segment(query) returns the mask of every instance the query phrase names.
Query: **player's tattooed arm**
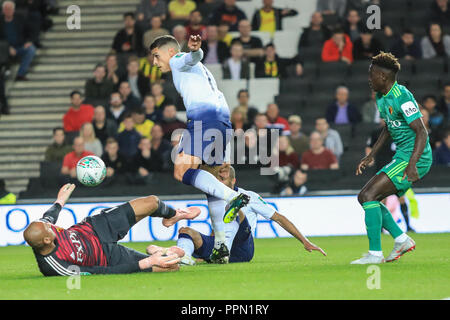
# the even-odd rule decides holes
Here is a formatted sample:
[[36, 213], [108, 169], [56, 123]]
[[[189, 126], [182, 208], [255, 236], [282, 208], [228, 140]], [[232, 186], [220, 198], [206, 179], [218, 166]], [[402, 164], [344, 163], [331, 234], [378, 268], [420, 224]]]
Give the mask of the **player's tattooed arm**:
[[403, 179], [407, 178], [409, 181], [413, 182], [418, 181], [419, 177], [416, 165], [422, 154], [425, 148], [427, 142], [428, 134], [427, 130], [422, 120], [422, 118], [418, 118], [409, 124], [416, 134], [416, 137], [413, 151], [409, 162], [404, 172]]
[[375, 155], [377, 154], [379, 150], [389, 138], [390, 134], [388, 130], [386, 125], [385, 125], [380, 135], [375, 143], [372, 148], [369, 154], [364, 157], [359, 163], [356, 171], [356, 175], [360, 175], [364, 169], [370, 165], [374, 160]]

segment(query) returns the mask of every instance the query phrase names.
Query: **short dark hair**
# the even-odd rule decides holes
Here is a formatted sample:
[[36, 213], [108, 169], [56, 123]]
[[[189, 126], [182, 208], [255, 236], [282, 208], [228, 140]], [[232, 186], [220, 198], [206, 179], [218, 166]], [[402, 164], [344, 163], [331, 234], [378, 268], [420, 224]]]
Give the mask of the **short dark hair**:
[[150, 46], [149, 49], [149, 51], [151, 51], [156, 48], [160, 48], [168, 44], [172, 44], [177, 46], [179, 49], [179, 44], [177, 40], [171, 35], [162, 35], [164, 36], [157, 37]]
[[435, 101], [436, 103], [437, 101], [437, 99], [435, 95], [431, 94], [428, 94], [424, 96], [422, 100], [422, 102], [424, 102], [429, 99], [431, 99]]
[[114, 143], [118, 143], [118, 141], [113, 137], [108, 137], [106, 141], [106, 145]]
[[130, 17], [134, 19], [135, 19], [135, 14], [133, 12], [129, 11], [127, 13], [126, 11], [123, 15], [123, 19], [128, 18], [126, 17]]
[[372, 57], [372, 65], [375, 65], [382, 68], [387, 69], [391, 71], [395, 74], [396, 74], [400, 71], [401, 67], [401, 66], [397, 58], [391, 53], [389, 53], [381, 51], [378, 55]]
[[240, 89], [238, 92], [237, 97], [239, 98], [242, 93], [247, 93], [248, 96], [250, 96], [249, 94], [249, 90], [247, 89]]
[[105, 69], [106, 71], [106, 67], [103, 63], [99, 63], [95, 65], [97, 66], [94, 67], [94, 72], [97, 68], [101, 67]]
[[76, 94], [80, 94], [78, 95], [82, 96], [81, 92], [79, 90], [75, 90], [70, 93], [70, 98], [71, 98]]
[[64, 132], [64, 128], [62, 127], [57, 127], [53, 128], [53, 135], [57, 132], [55, 131], [59, 131], [60, 130]]
[[414, 33], [411, 28], [404, 28], [402, 31], [402, 35], [407, 34], [413, 34], [414, 36]]
[[136, 107], [131, 110], [131, 114], [138, 114], [142, 115], [145, 114], [145, 111], [143, 107]]

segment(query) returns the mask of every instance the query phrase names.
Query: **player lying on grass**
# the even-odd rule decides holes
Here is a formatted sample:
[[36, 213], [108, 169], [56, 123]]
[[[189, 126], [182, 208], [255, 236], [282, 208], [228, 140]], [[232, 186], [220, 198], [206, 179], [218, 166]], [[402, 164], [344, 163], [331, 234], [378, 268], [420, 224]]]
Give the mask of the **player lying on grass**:
[[[250, 200], [247, 206], [243, 208], [239, 211], [239, 216], [233, 221], [225, 225], [226, 237], [226, 244], [230, 251], [230, 255], [229, 262], [248, 262], [253, 258], [254, 250], [254, 243], [252, 233], [256, 226], [257, 222], [257, 216], [260, 215], [276, 222], [288, 232], [300, 241], [306, 250], [310, 252], [316, 250], [326, 256], [326, 253], [319, 247], [310, 242], [286, 217], [276, 211], [274, 207], [265, 202], [259, 195], [254, 192], [235, 187], [236, 180], [234, 167], [226, 166], [222, 168], [218, 178], [229, 187], [249, 196]], [[177, 242], [177, 246], [185, 251], [185, 255], [181, 260], [181, 264], [192, 265], [196, 264], [193, 258], [200, 258], [208, 262], [214, 245], [214, 235], [208, 236], [188, 227], [184, 227], [179, 230], [179, 237]], [[165, 252], [171, 248], [162, 248], [151, 244], [147, 249], [147, 253], [152, 255], [156, 253], [160, 254]], [[165, 225], [169, 226], [173, 224], [167, 219]], [[224, 206], [221, 212], [225, 212]]]
[[66, 184], [59, 191], [57, 199], [50, 209], [45, 212], [42, 218], [31, 223], [24, 231], [24, 239], [33, 249], [40, 270], [44, 276], [64, 276], [77, 275], [78, 273], [73, 266], [77, 266], [80, 274], [113, 274], [130, 273], [144, 271], [149, 272], [176, 271], [180, 268], [177, 263], [184, 254], [179, 248], [174, 247], [166, 251], [166, 256], [159, 254], [149, 256], [116, 243], [124, 237], [132, 226], [147, 216], [171, 219], [193, 219], [200, 213], [200, 209], [195, 207], [184, 210], [175, 210], [167, 206], [155, 196], [151, 196], [135, 199], [118, 206], [102, 210], [100, 214], [85, 218], [84, 221], [66, 229], [55, 226], [61, 210], [75, 188], [75, 184]]
[[[373, 177], [367, 183], [358, 195], [358, 200], [365, 212], [365, 221], [369, 243], [369, 252], [363, 257], [352, 262], [352, 264], [374, 264], [393, 261], [397, 260], [404, 254], [415, 249], [415, 242], [401, 230], [384, 204], [379, 201], [393, 194], [401, 196], [418, 180], [429, 172], [432, 162], [432, 152], [429, 142], [428, 132], [422, 120], [422, 115], [413, 94], [405, 87], [397, 83], [397, 74], [400, 70], [400, 62], [390, 53], [382, 52], [373, 58], [369, 70], [369, 85], [376, 93], [376, 103], [381, 117], [386, 122], [383, 130], [369, 154], [360, 161], [356, 171], [356, 175], [362, 174], [363, 170], [373, 161], [376, 154], [390, 136], [396, 145], [396, 152], [391, 162], [387, 164]], [[388, 257], [384, 260], [381, 244], [381, 228], [386, 229], [394, 239], [395, 243], [392, 251]]]

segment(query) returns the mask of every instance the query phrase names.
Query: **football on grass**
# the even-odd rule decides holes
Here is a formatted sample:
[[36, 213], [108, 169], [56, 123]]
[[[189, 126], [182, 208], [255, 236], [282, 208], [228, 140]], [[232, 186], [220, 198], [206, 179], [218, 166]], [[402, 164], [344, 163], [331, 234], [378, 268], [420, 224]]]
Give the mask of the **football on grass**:
[[86, 156], [79, 160], [76, 168], [77, 178], [83, 185], [88, 186], [96, 186], [100, 184], [104, 180], [106, 176], [106, 167], [103, 161], [99, 157], [95, 156]]

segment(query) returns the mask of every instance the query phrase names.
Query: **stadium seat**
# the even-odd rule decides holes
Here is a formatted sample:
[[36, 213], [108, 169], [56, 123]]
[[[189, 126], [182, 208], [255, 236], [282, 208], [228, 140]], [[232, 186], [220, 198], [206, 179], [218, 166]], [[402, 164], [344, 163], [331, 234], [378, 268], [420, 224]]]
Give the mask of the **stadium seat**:
[[223, 74], [222, 65], [220, 64], [208, 64], [207, 67], [208, 69], [212, 74], [215, 80], [218, 81], [222, 79], [223, 79]]
[[349, 75], [349, 65], [343, 62], [323, 62], [325, 63], [321, 63], [318, 65], [319, 77], [322, 78], [326, 79], [333, 78], [344, 79], [345, 77]]
[[304, 98], [296, 94], [283, 94], [275, 97], [275, 101], [278, 105], [280, 110], [281, 115], [286, 117], [292, 114], [300, 114], [303, 112]]
[[383, 13], [383, 15], [388, 12], [397, 11], [405, 11], [409, 6], [407, 0], [393, 0], [395, 1], [389, 0], [382, 0], [380, 3], [380, 7]]
[[320, 62], [321, 60], [321, 56], [322, 48], [314, 47], [302, 47], [299, 52], [299, 56], [301, 60], [302, 60], [304, 64], [316, 62]]
[[[222, 91], [229, 106], [231, 110], [238, 104], [237, 99], [237, 95], [240, 89], [247, 89], [247, 80], [243, 79], [241, 80], [217, 80], [218, 89], [219, 87], [220, 91]], [[252, 105], [253, 103], [253, 98], [254, 98], [250, 92], [250, 99]]]
[[413, 66], [416, 76], [417, 76], [423, 79], [436, 79], [440, 74], [445, 73], [445, 61], [441, 58], [435, 58], [431, 59], [427, 59], [415, 60]]
[[[271, 33], [267, 32], [256, 31], [252, 31], [251, 34], [253, 36], [257, 37], [261, 39], [263, 45], [266, 45], [272, 42], [272, 37]], [[239, 32], [235, 31], [237, 32], [229, 32], [229, 33], [233, 39], [239, 37]]]
[[434, 79], [423, 79], [420, 77], [416, 77], [412, 79], [410, 79], [407, 83], [407, 87], [412, 93], [415, 96], [416, 100], [420, 101], [425, 95], [433, 94], [434, 95], [439, 95], [440, 91], [439, 84], [439, 80], [437, 77]]
[[349, 125], [332, 125], [332, 128], [336, 130], [340, 135], [344, 148], [344, 150], [347, 150], [349, 147], [352, 139], [353, 133], [352, 125], [348, 124]]
[[281, 79], [280, 82], [280, 94], [288, 93], [291, 94], [297, 94], [301, 96], [312, 93], [311, 92], [311, 87], [310, 82], [302, 78], [292, 78], [290, 79]]
[[251, 104], [255, 105], [260, 111], [265, 112], [266, 108], [268, 104], [274, 102], [274, 97], [279, 94], [279, 79], [270, 79], [259, 78], [255, 79], [249, 79], [249, 89]]
[[61, 162], [52, 162], [42, 161], [44, 162], [40, 162], [40, 177], [41, 185], [45, 188], [54, 188], [55, 184], [55, 182], [60, 175], [62, 164]]

